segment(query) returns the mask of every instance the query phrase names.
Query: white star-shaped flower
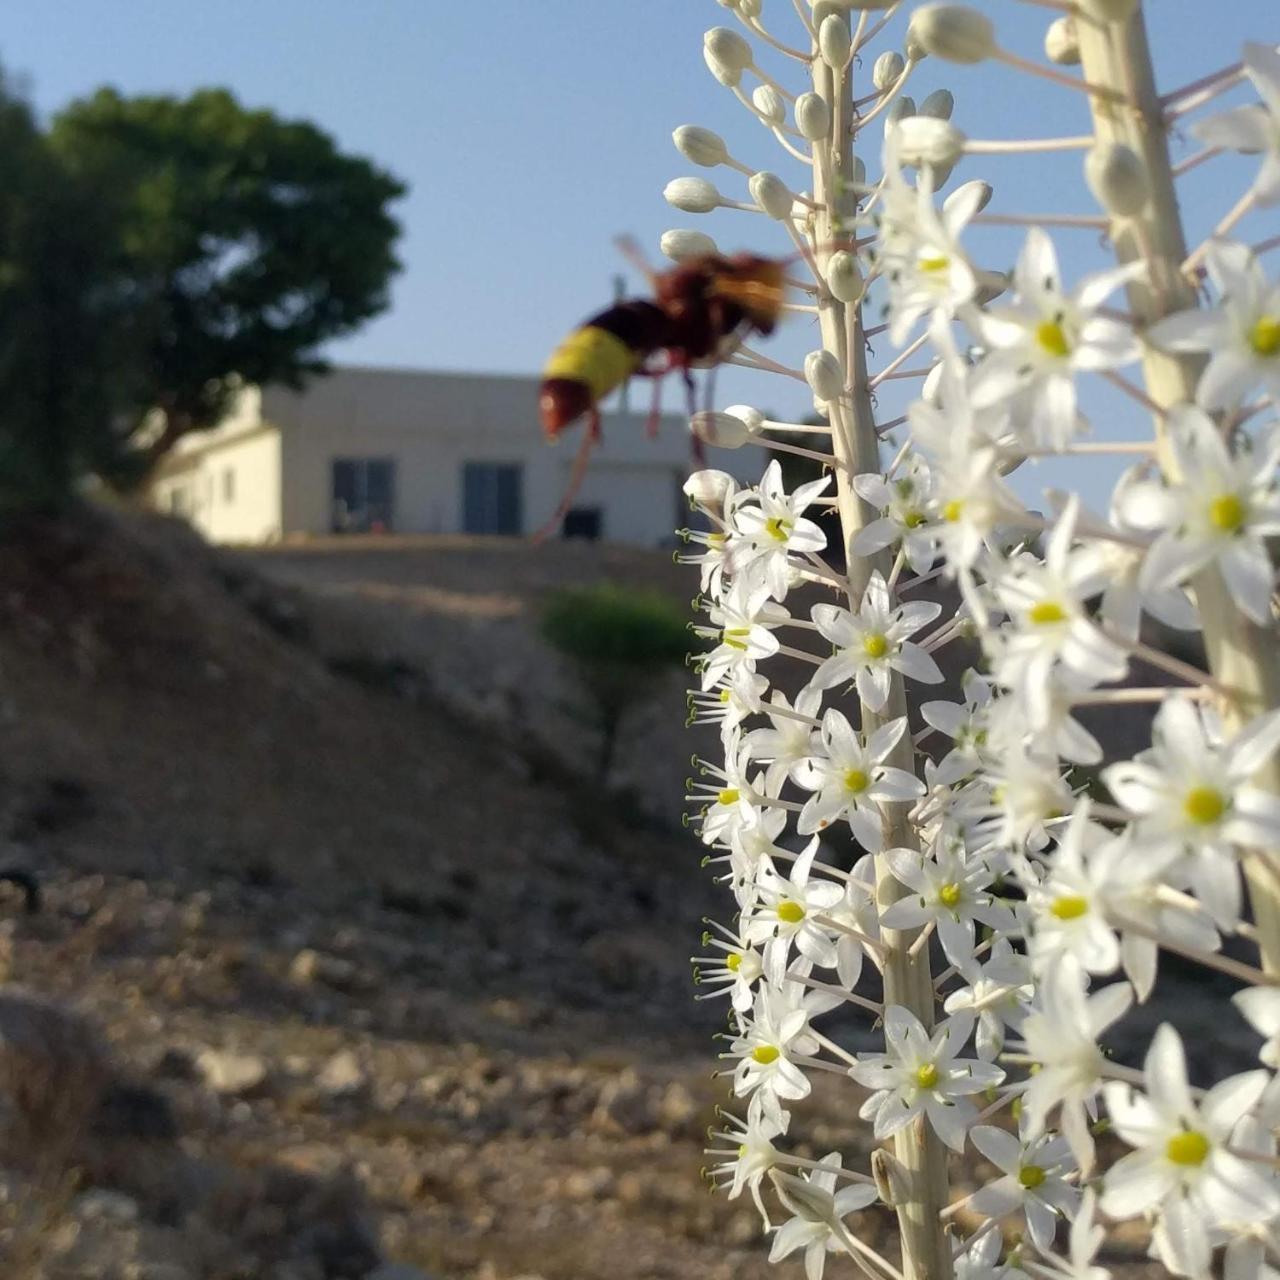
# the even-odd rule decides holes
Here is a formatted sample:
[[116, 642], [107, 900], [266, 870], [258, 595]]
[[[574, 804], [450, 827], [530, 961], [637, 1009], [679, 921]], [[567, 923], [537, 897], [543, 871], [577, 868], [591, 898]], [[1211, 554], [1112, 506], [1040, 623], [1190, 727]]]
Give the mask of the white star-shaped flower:
[[1273, 46], [1249, 41], [1244, 47], [1243, 60], [1246, 72], [1262, 99], [1262, 103], [1242, 106], [1209, 118], [1192, 126], [1191, 132], [1206, 144], [1250, 154], [1260, 154], [1264, 160], [1252, 186], [1259, 205], [1266, 206], [1280, 201], [1280, 55]]
[[1260, 262], [1247, 246], [1235, 242], [1213, 241], [1206, 252], [1206, 267], [1220, 299], [1217, 307], [1195, 308], [1172, 314], [1151, 327], [1146, 336], [1155, 347], [1178, 352], [1206, 352], [1209, 358], [1196, 389], [1197, 404], [1211, 412], [1234, 407], [1258, 384], [1280, 402], [1280, 284], [1269, 283]]

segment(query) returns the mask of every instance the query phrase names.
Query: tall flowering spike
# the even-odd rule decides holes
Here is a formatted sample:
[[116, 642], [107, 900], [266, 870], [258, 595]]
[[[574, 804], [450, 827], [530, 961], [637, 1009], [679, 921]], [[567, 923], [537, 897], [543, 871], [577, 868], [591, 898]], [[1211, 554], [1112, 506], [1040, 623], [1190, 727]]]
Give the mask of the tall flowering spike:
[[[700, 760], [689, 803], [732, 917], [709, 927], [697, 962], [702, 996], [725, 996], [732, 1018], [724, 1069], [747, 1112], [714, 1135], [715, 1182], [754, 1197], [778, 1260], [799, 1255], [815, 1280], [832, 1252], [851, 1254], [866, 1274], [914, 1280], [1107, 1280], [1098, 1261], [1108, 1219], [1145, 1218], [1157, 1258], [1173, 1274], [1247, 1280], [1280, 1273], [1280, 1185], [1275, 1177], [1280, 1055], [1280, 639], [1274, 542], [1280, 534], [1280, 299], [1268, 263], [1275, 240], [1252, 212], [1280, 198], [1280, 56], [1271, 45], [1247, 45], [1243, 62], [1156, 97], [1139, 0], [1079, 0], [1075, 14], [1045, 19], [1048, 68], [1009, 52], [982, 6], [827, 0], [801, 5], [790, 37], [767, 26], [760, 0], [721, 0], [742, 26], [709, 31], [703, 52], [714, 75], [784, 147], [786, 159], [739, 164], [722, 136], [687, 125], [674, 134], [682, 155], [737, 187], [679, 178], [666, 196], [687, 211], [743, 210], [811, 282], [798, 306], [811, 328], [802, 368], [781, 370], [815, 404], [818, 418], [787, 424], [744, 404], [694, 415], [695, 439], [735, 450], [735, 472], [702, 471], [685, 487], [697, 514], [682, 559], [699, 570], [704, 648], [691, 718], [717, 727], [724, 759]], [[1111, 1055], [1107, 1042], [1135, 1002], [1156, 1001], [1173, 974], [1160, 952], [1199, 962], [1247, 988], [1215, 1012], [1254, 1036], [1258, 1055], [1193, 1091], [1177, 1033], [1161, 1029], [1139, 1074]], [[964, 101], [926, 81], [930, 58], [1001, 64], [1081, 90], [1095, 125], [1088, 137], [976, 139]], [[732, 311], [776, 303], [766, 283], [743, 288], [700, 233], [670, 232], [662, 247], [708, 287], [674, 303], [672, 337], [685, 341], [692, 307], [723, 357], [765, 372], [774, 360], [737, 351]], [[861, 1084], [873, 1157], [791, 1157], [792, 1110], [819, 1071]], [[1026, 216], [977, 174], [943, 196], [952, 166], [992, 153], [1017, 155], [1046, 199], [1065, 182], [1034, 172], [1046, 155], [1097, 212]], [[1260, 157], [1259, 166], [1201, 246], [1185, 242], [1173, 182], [1203, 176], [1219, 147]], [[949, 1165], [971, 1145], [995, 1170], [963, 1205], [977, 1219], [966, 1238], [948, 1239]], [[901, 1264], [881, 1258], [844, 1219], [880, 1196], [897, 1216]], [[1102, 487], [1107, 454], [1130, 459], [1109, 498], [1055, 488], [1054, 459], [1075, 458]], [[819, 474], [792, 486], [772, 461], [757, 485], [738, 467], [759, 448], [803, 457]], [[1118, 264], [1083, 275], [1078, 245], [1104, 228]], [[1162, 129], [1186, 126], [1206, 144], [1175, 172]], [[1238, 85], [1260, 99], [1212, 116], [1217, 96]], [[1164, 652], [1150, 618], [1189, 633], [1179, 652]], [[1023, 86], [1009, 120], [1046, 117]], [[803, 66], [809, 79], [784, 84], [777, 57]], [[839, 1041], [855, 1017], [865, 1019], [856, 1053]]]

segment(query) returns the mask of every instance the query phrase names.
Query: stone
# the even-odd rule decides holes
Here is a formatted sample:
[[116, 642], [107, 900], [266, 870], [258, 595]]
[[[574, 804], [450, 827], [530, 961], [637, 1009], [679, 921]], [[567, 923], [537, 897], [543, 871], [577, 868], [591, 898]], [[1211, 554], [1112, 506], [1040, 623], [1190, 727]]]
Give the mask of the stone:
[[83, 1219], [123, 1224], [136, 1222], [140, 1213], [139, 1205], [133, 1198], [122, 1193], [105, 1189], [93, 1189], [82, 1194], [75, 1200], [73, 1208], [77, 1216]]
[[196, 1065], [205, 1084], [215, 1092], [225, 1095], [238, 1096], [252, 1092], [264, 1083], [267, 1075], [267, 1065], [260, 1055], [208, 1049], [197, 1054]]
[[317, 1078], [317, 1084], [327, 1093], [334, 1096], [347, 1096], [361, 1092], [367, 1087], [368, 1078], [356, 1054], [350, 1049], [344, 1049], [333, 1055], [322, 1068]]

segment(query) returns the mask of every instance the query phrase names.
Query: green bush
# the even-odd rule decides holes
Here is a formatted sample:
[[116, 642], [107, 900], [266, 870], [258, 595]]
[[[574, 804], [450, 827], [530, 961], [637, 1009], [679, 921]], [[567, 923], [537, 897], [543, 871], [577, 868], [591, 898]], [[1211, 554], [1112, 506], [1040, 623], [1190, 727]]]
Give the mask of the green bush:
[[565, 588], [553, 593], [545, 606], [541, 622], [542, 636], [573, 663], [593, 705], [593, 717], [603, 737], [599, 776], [606, 777], [612, 761], [622, 720], [628, 709], [648, 694], [654, 679], [662, 670], [683, 664], [691, 642], [683, 610], [660, 593], [607, 582], [594, 586]]

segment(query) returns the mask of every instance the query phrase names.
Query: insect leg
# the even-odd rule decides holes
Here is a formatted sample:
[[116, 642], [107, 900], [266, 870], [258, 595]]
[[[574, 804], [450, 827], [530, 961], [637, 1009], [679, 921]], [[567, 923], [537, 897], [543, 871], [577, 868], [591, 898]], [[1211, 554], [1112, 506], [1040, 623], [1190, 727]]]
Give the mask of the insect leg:
[[602, 435], [598, 408], [593, 407], [577, 453], [572, 464], [566, 488], [556, 509], [548, 521], [532, 535], [531, 540], [534, 545], [539, 545], [558, 529], [579, 490], [587, 472], [589, 460], [595, 445]]

